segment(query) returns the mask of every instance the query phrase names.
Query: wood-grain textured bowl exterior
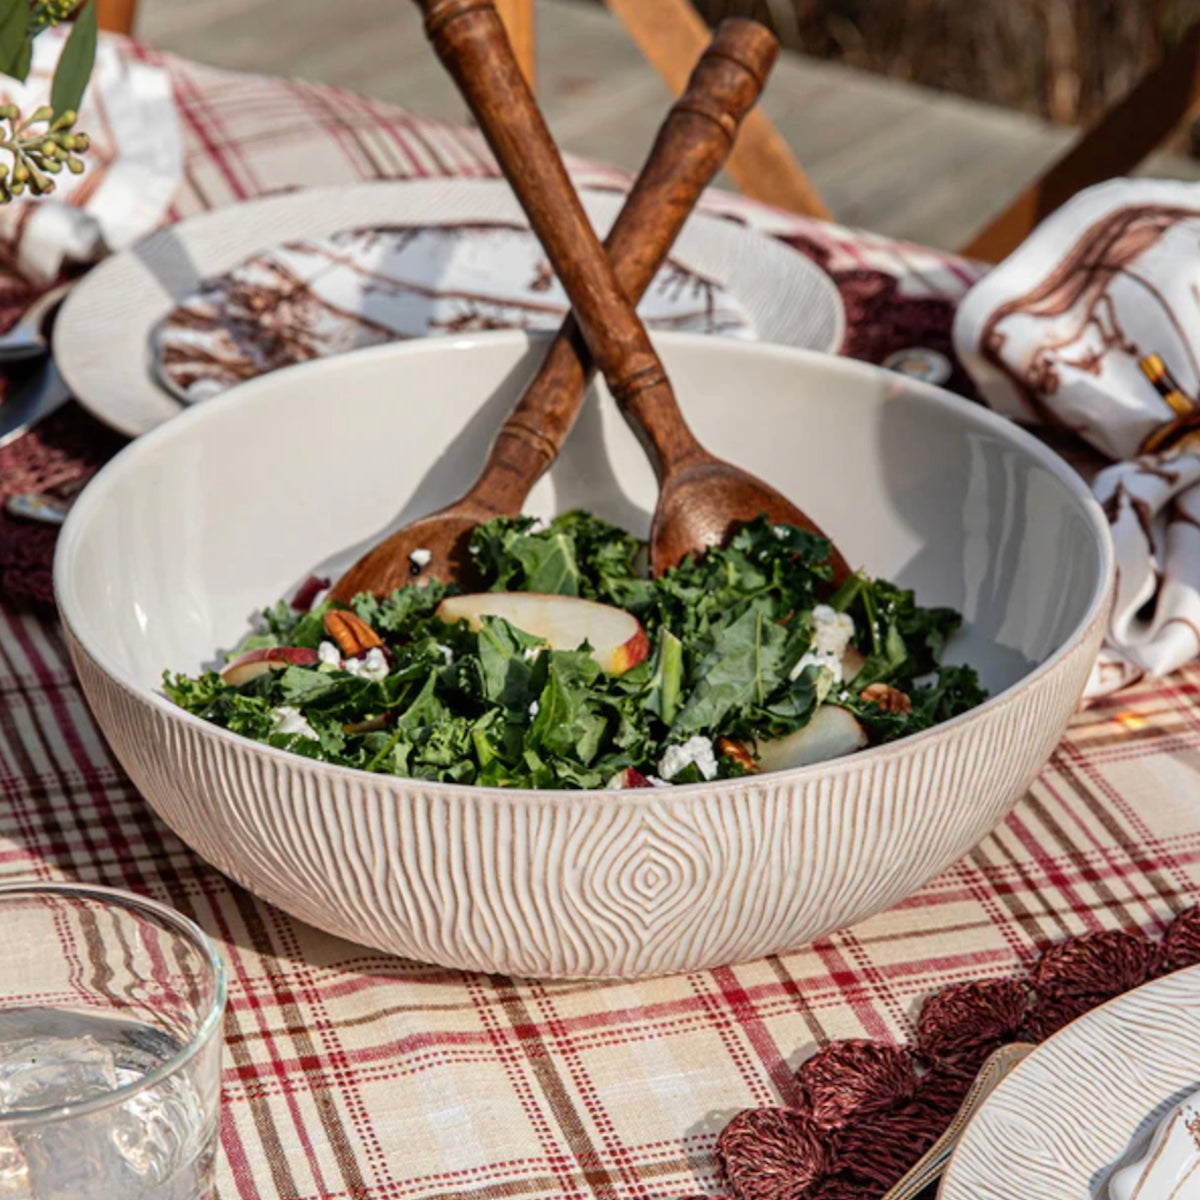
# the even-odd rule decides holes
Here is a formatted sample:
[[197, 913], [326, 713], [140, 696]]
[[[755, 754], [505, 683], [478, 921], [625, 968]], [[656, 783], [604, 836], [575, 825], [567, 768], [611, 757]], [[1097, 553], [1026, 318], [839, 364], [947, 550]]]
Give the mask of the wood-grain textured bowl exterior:
[[[545, 977], [638, 977], [730, 963], [796, 947], [897, 902], [964, 853], [1006, 814], [1052, 751], [1078, 699], [1103, 634], [1113, 573], [1106, 524], [1083, 482], [1021, 430], [950, 395], [857, 363], [800, 351], [677, 335], [656, 339], [700, 436], [801, 502], [859, 562], [967, 615], [950, 657], [977, 664], [994, 697], [978, 709], [921, 735], [829, 764], [728, 782], [625, 792], [540, 792], [435, 784], [332, 767], [245, 740], [179, 711], [159, 691], [163, 668], [195, 670], [238, 639], [254, 610], [285, 594], [318, 563], [333, 576], [371, 539], [454, 497], [480, 466], [491, 433], [538, 361], [526, 335], [503, 333], [380, 348], [276, 373], [195, 409], [126, 448], [83, 493], [63, 531], [55, 566], [56, 596], [85, 694], [119, 759], [155, 811], [198, 853], [259, 895], [326, 931], [408, 957], [463, 968]], [[655, 500], [652, 472], [606, 395], [591, 399], [559, 461], [532, 493], [528, 510], [541, 515], [582, 506], [645, 535]]]

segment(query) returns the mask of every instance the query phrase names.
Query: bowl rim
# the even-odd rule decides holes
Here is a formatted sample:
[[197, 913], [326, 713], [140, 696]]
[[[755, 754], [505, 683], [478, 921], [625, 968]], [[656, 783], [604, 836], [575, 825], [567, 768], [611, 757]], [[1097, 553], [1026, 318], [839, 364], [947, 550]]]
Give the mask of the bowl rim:
[[[1107, 613], [1115, 588], [1115, 553], [1108, 523], [1090, 488], [1066, 461], [1016, 423], [941, 387], [892, 373], [877, 365], [839, 355], [767, 343], [719, 340], [720, 352], [787, 358], [806, 368], [878, 381], [881, 377], [915, 391], [939, 408], [969, 413], [972, 420], [1026, 453], [1052, 474], [1077, 501], [1091, 531], [1099, 555], [1100, 571], [1085, 611], [1061, 645], [1026, 674], [973, 709], [912, 735], [824, 762], [743, 777], [645, 789], [528, 789], [440, 782], [365, 770], [301, 756], [227, 730], [178, 707], [164, 693], [143, 686], [128, 676], [106, 653], [79, 632], [87, 616], [71, 585], [70, 570], [75, 550], [111, 482], [159, 444], [188, 436], [193, 425], [212, 419], [259, 389], [285, 384], [298, 373], [338, 372], [342, 363], [394, 357], [415, 357], [460, 352], [478, 345], [532, 344], [549, 341], [553, 333], [498, 330], [389, 343], [289, 366], [254, 378], [185, 411], [126, 445], [100, 469], [74, 503], [58, 538], [53, 563], [53, 589], [59, 615], [72, 641], [110, 680], [141, 703], [235, 749], [249, 747], [285, 765], [304, 766], [398, 788], [413, 787], [506, 800], [593, 803], [600, 798], [639, 808], [666, 800], [702, 800], [716, 793], [734, 797], [762, 781], [813, 780], [854, 770], [918, 748], [949, 731], [965, 728], [1020, 700], [1023, 693], [1049, 675], [1075, 651]], [[652, 335], [656, 344], [713, 349], [716, 339], [700, 333], [659, 332]]]

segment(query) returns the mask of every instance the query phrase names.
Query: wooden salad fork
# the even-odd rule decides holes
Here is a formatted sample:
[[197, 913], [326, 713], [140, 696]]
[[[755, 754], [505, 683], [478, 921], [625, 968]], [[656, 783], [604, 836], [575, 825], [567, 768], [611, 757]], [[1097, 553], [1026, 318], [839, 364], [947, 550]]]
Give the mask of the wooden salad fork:
[[[623, 292], [635, 305], [652, 281], [701, 194], [721, 166], [733, 144], [740, 121], [751, 110], [777, 56], [778, 42], [763, 25], [736, 17], [723, 22], [694, 69], [686, 89], [666, 117], [647, 160], [604, 244]], [[380, 595], [418, 579], [467, 580], [472, 572], [467, 550], [470, 534], [478, 524], [500, 515], [519, 515], [530, 488], [554, 461], [580, 410], [593, 362], [573, 316], [568, 313], [537, 374], [497, 434], [477, 480], [459, 500], [395, 532], [362, 556], [333, 587], [331, 596], [345, 604], [362, 591]]]
[[[821, 533], [815, 522], [771, 486], [705, 450], [688, 427], [657, 354], [589, 222], [490, 0], [415, 0], [424, 13], [427, 34], [467, 102], [571, 300], [582, 335], [621, 410], [649, 455], [661, 488], [650, 537], [651, 568], [657, 575], [683, 558], [724, 541], [740, 524], [760, 516]], [[834, 546], [830, 555], [835, 582], [849, 575], [849, 567]]]

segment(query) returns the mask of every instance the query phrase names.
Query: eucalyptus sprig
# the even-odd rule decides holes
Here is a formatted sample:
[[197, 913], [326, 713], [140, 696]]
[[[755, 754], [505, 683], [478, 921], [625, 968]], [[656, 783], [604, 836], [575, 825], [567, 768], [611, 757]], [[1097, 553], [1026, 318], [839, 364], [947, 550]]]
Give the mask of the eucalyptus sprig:
[[31, 23], [34, 36], [47, 27], [55, 26], [64, 21], [68, 20], [79, 6], [79, 0], [33, 0], [31, 5], [32, 11]]
[[86, 134], [74, 130], [77, 112], [93, 68], [97, 41], [96, 0], [0, 0], [0, 73], [24, 82], [30, 69], [33, 39], [45, 30], [73, 17], [74, 23], [58, 61], [52, 85], [50, 103], [24, 116], [16, 105], [0, 106], [0, 156], [9, 155], [12, 163], [0, 163], [0, 204], [26, 192], [42, 196], [54, 190], [54, 177], [64, 169], [75, 175], [84, 171], [82, 155], [91, 145]]
[[0, 150], [12, 155], [13, 167], [0, 163], [0, 202], [5, 203], [27, 190], [34, 195], [45, 195], [56, 186], [52, 177], [66, 168], [72, 174], [81, 174], [85, 165], [78, 154], [87, 150], [90, 144], [87, 134], [72, 132], [77, 114], [69, 109], [56, 119], [50, 106], [42, 106], [27, 117], [22, 117], [16, 105], [0, 106]]

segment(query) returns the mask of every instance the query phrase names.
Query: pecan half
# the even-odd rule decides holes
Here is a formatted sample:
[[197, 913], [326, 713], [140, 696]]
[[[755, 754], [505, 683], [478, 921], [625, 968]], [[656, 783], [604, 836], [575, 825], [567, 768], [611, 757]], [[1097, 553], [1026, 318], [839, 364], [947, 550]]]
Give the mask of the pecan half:
[[749, 773], [758, 773], [760, 769], [749, 749], [742, 743], [735, 739], [727, 737], [720, 737], [717, 742], [718, 753], [736, 763]]
[[382, 646], [382, 639], [364, 620], [351, 610], [337, 610], [331, 609], [325, 613], [323, 621], [326, 632], [336, 642], [345, 658], [352, 658], [363, 654], [372, 648]]
[[871, 702], [888, 712], [908, 714], [912, 711], [912, 702], [908, 695], [886, 683], [877, 682], [869, 685], [862, 690], [861, 695], [863, 699]]

